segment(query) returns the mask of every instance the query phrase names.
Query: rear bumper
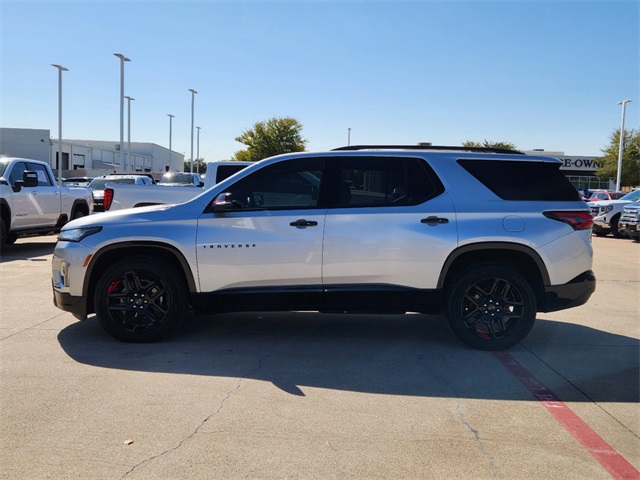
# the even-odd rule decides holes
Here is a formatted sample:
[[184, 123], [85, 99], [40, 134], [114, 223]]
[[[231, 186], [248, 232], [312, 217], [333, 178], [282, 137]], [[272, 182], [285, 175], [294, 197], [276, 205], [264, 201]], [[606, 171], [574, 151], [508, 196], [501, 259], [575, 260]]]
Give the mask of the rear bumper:
[[580, 275], [569, 282], [562, 285], [545, 286], [544, 306], [538, 310], [544, 312], [550, 312], [575, 307], [586, 303], [595, 290], [596, 286], [596, 279], [593, 272], [590, 270]]

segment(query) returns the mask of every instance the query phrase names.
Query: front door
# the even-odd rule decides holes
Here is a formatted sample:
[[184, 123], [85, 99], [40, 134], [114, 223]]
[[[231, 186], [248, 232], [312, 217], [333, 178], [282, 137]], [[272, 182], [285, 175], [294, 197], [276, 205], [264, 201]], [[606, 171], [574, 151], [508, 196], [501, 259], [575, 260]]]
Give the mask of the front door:
[[235, 206], [234, 210], [223, 213], [203, 213], [198, 222], [197, 247], [198, 275], [202, 293], [209, 293], [229, 289], [251, 290], [272, 293], [279, 290], [293, 292], [306, 289], [320, 289], [321, 281], [323, 235], [326, 209], [321, 207], [320, 193], [324, 167], [324, 159], [304, 158], [284, 161], [267, 166], [240, 180], [227, 189]]

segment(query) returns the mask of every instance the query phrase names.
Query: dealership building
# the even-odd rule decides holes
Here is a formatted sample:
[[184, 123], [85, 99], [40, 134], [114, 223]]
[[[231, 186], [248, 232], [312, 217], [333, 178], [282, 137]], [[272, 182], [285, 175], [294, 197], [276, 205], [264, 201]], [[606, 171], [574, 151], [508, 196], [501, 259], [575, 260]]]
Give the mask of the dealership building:
[[563, 163], [560, 169], [576, 188], [585, 188], [591, 190], [602, 189], [615, 190], [615, 182], [613, 179], [603, 180], [599, 179], [595, 174], [598, 169], [602, 167], [602, 163], [599, 157], [587, 156], [566, 156], [564, 152], [552, 151], [547, 151], [538, 149], [523, 152], [530, 155], [548, 156], [560, 159]]
[[0, 154], [6, 156], [29, 158], [47, 162], [56, 173], [60, 166], [62, 177], [79, 176], [89, 176], [93, 177], [109, 173], [124, 171], [133, 173], [138, 172], [152, 173], [160, 175], [167, 171], [183, 171], [184, 155], [153, 143], [130, 142], [130, 151], [127, 151], [129, 143], [125, 142], [121, 153], [119, 142], [91, 140], [63, 139], [59, 153], [59, 143], [57, 139], [52, 139], [49, 130], [38, 129], [0, 128]]
[[[109, 173], [121, 171], [121, 166], [124, 162], [126, 172], [145, 172], [160, 175], [167, 171], [183, 171], [184, 155], [153, 143], [131, 142], [130, 147], [131, 151], [127, 152], [128, 142], [123, 145], [125, 151], [121, 153], [119, 142], [90, 140], [63, 139], [61, 147], [61, 165], [58, 156], [58, 141], [50, 138], [50, 130], [8, 128], [0, 128], [0, 155], [37, 159], [48, 162], [56, 174], [60, 164], [62, 177], [79, 176], [89, 176], [93, 177]], [[563, 161], [561, 169], [565, 175], [577, 188], [598, 189], [615, 189], [614, 180], [600, 180], [594, 173], [602, 166], [597, 156], [567, 156], [563, 152], [535, 149], [523, 153], [534, 155], [555, 157]]]

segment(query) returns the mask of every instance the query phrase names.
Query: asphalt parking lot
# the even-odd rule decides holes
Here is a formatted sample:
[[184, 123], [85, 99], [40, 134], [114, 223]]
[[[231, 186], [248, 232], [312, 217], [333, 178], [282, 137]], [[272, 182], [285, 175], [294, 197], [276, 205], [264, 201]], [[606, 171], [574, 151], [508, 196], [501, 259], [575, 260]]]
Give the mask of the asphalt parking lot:
[[93, 317], [82, 323], [53, 306], [50, 284], [50, 262], [56, 236], [21, 239], [3, 253], [0, 265], [0, 479], [497, 479], [640, 479], [640, 244], [624, 239], [593, 237], [597, 291], [584, 307], [540, 315], [532, 332], [523, 343], [501, 355], [470, 350], [453, 337], [442, 318], [419, 315], [395, 316], [350, 316], [303, 313], [233, 314], [191, 318], [167, 341], [149, 345], [121, 344], [104, 333]]

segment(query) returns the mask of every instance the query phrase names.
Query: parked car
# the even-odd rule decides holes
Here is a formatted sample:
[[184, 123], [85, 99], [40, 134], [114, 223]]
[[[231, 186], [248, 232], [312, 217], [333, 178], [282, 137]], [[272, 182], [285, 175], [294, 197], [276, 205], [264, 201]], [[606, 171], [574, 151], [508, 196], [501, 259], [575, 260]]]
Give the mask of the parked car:
[[[178, 188], [174, 186], [158, 183], [155, 189], [142, 188], [135, 185], [111, 185], [105, 190], [104, 201], [104, 209], [110, 211], [161, 204], [176, 204], [191, 200], [216, 184], [252, 164], [251, 162], [222, 161], [224, 162], [211, 162], [207, 164], [207, 175], [201, 187], [191, 188]], [[184, 175], [192, 175], [188, 173]]]
[[533, 326], [537, 311], [548, 312], [584, 304], [595, 289], [590, 241], [592, 216], [560, 169], [562, 161], [504, 150], [457, 147], [352, 146], [327, 152], [286, 154], [259, 161], [184, 204], [147, 207], [94, 216], [68, 224], [61, 232], [53, 254], [52, 279], [55, 305], [83, 320], [94, 311], [103, 328], [114, 337], [128, 342], [151, 342], [166, 336], [184, 317], [190, 306], [195, 312], [315, 310], [325, 312], [403, 313], [407, 312], [446, 313], [453, 332], [466, 344], [484, 350], [503, 350], [523, 340]]
[[112, 174], [95, 178], [88, 186], [92, 191], [94, 202], [94, 212], [104, 212], [104, 190], [107, 184], [125, 184], [151, 186], [154, 185], [152, 178], [147, 175], [123, 174], [118, 175]]
[[198, 173], [180, 172], [169, 172], [165, 173], [157, 183], [158, 185], [167, 186], [180, 186], [199, 187], [203, 187], [204, 183], [202, 177]]
[[94, 177], [70, 177], [68, 178], [62, 179], [62, 185], [65, 186], [74, 186], [87, 187]]
[[624, 206], [619, 222], [619, 231], [625, 234], [635, 241], [640, 240], [640, 199]]
[[50, 166], [46, 162], [30, 159], [7, 157], [0, 157], [0, 252], [4, 249], [5, 245], [14, 243], [17, 238], [28, 235], [41, 235], [51, 233], [57, 233], [67, 221], [91, 214], [93, 207], [93, 199], [88, 189], [63, 186], [59, 188]]
[[595, 202], [605, 200], [615, 200], [619, 199], [624, 196], [628, 192], [619, 191], [597, 190], [591, 193], [591, 197], [586, 201], [591, 202]]
[[618, 238], [622, 238], [627, 235], [619, 229], [619, 223], [620, 217], [624, 206], [640, 199], [640, 189], [638, 189], [626, 194], [618, 200], [606, 200], [588, 203], [593, 219], [593, 234], [600, 236], [604, 236], [609, 233]]

